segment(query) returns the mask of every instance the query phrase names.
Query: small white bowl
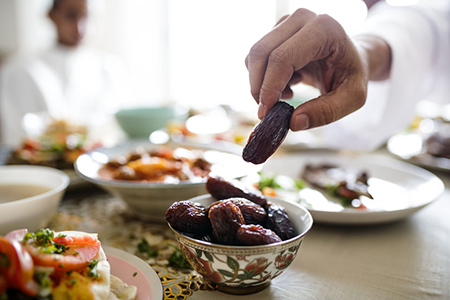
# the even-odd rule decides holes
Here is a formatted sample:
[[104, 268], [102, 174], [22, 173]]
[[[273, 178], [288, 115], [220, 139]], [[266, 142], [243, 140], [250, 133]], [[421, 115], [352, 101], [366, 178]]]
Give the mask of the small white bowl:
[[[272, 244], [256, 246], [232, 246], [212, 243], [195, 239], [175, 230], [168, 224], [175, 234], [181, 250], [193, 268], [205, 278], [217, 284], [220, 291], [227, 293], [244, 295], [258, 292], [269, 286], [271, 281], [283, 273], [292, 263], [298, 254], [299, 248], [306, 234], [312, 227], [313, 219], [310, 213], [303, 207], [298, 204], [273, 197], [268, 197], [269, 201], [284, 207], [292, 224], [296, 230], [297, 235], [290, 239]], [[216, 200], [208, 194], [190, 199], [190, 201], [203, 204], [206, 208]]]
[[22, 228], [26, 228], [31, 232], [38, 231], [40, 228], [45, 227], [56, 212], [65, 191], [70, 181], [69, 176], [62, 171], [48, 167], [36, 166], [21, 166], [0, 166], [0, 186], [10, 185], [19, 186], [31, 185], [45, 187], [46, 191], [32, 195], [26, 198], [5, 202], [0, 202], [0, 235], [4, 235], [10, 231]]

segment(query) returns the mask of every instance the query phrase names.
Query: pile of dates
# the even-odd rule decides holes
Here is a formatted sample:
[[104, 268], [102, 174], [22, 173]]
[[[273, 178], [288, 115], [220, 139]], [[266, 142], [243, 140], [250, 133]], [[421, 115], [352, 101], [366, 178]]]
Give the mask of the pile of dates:
[[217, 201], [206, 207], [201, 204], [190, 201], [179, 201], [172, 204], [166, 212], [165, 217], [172, 228], [186, 235], [197, 239], [219, 244], [230, 245], [264, 245], [279, 242], [296, 236], [296, 232], [283, 206], [270, 202], [256, 189], [252, 190], [248, 187], [241, 186], [240, 181], [227, 181], [219, 177], [208, 177], [206, 187], [208, 191]]

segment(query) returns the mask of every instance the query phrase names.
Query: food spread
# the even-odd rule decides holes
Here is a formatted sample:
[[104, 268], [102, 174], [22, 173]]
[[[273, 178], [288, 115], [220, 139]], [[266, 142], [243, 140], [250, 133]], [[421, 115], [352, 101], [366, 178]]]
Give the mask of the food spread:
[[11, 232], [0, 238], [0, 299], [43, 299], [63, 300], [67, 299], [76, 300], [105, 300], [110, 299], [133, 300], [136, 296], [136, 287], [126, 285], [119, 279], [113, 277], [110, 273], [110, 266], [96, 234], [91, 234], [75, 231], [54, 232], [48, 229], [42, 229], [35, 233], [29, 233], [25, 228]]

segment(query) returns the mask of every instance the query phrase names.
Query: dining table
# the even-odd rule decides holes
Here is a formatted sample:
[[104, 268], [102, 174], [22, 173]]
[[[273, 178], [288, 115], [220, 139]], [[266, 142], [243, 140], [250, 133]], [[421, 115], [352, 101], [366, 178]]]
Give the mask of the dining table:
[[[120, 249], [138, 257], [151, 266], [160, 278], [164, 299], [184, 300], [223, 299], [321, 299], [347, 300], [358, 299], [450, 299], [450, 172], [430, 170], [446, 184], [444, 193], [427, 206], [406, 218], [392, 222], [368, 225], [363, 224], [345, 225], [314, 223], [311, 229], [306, 235], [295, 259], [290, 266], [265, 289], [259, 292], [243, 296], [227, 294], [218, 290], [215, 284], [207, 281], [197, 272], [189, 268], [179, 267], [170, 262], [170, 255], [176, 250], [177, 242], [173, 233], [166, 223], [156, 223], [132, 212], [122, 200], [90, 183], [82, 183], [68, 188], [56, 213], [48, 225], [52, 230], [79, 230], [98, 233], [103, 245]], [[143, 251], [140, 246], [144, 240], [156, 252]], [[377, 155], [392, 156], [386, 149], [379, 149]]]

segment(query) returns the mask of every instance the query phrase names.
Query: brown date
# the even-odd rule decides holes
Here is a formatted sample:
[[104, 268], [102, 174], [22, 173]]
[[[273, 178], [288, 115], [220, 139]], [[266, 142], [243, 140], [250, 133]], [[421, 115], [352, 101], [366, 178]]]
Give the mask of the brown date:
[[278, 148], [284, 140], [289, 130], [291, 117], [294, 110], [294, 107], [283, 101], [278, 101], [269, 111], [255, 128], [251, 134], [247, 143], [244, 148], [242, 156], [245, 161], [255, 164], [260, 164], [266, 161]]
[[170, 225], [175, 229], [182, 232], [188, 233], [199, 234], [203, 234], [210, 233], [212, 229], [210, 221], [208, 217], [208, 212], [206, 208], [201, 204], [188, 201], [179, 201], [172, 204], [168, 209], [165, 214], [165, 218]]
[[279, 242], [283, 240], [270, 229], [266, 229], [260, 225], [242, 225], [238, 230], [236, 235], [239, 242], [243, 245], [251, 246], [254, 245], [264, 245]]
[[244, 198], [249, 200], [263, 207], [265, 207], [267, 203], [267, 199], [258, 189], [246, 186], [244, 187], [242, 183], [237, 180], [232, 180], [228, 181], [220, 177], [208, 177], [206, 184], [206, 189], [215, 199], [220, 200], [227, 199], [235, 197]]
[[268, 206], [267, 211], [267, 227], [275, 232], [282, 240], [286, 240], [291, 238], [295, 236], [296, 234], [295, 230], [284, 207], [273, 203]]
[[241, 211], [244, 218], [245, 223], [248, 224], [264, 224], [266, 217], [266, 213], [264, 209], [259, 205], [251, 201], [244, 198], [230, 198], [225, 201], [230, 201], [234, 204], [238, 206]]
[[244, 218], [241, 211], [238, 206], [231, 201], [223, 200], [212, 204], [209, 209], [208, 215], [212, 226], [214, 239], [219, 243], [229, 245], [240, 245], [240, 244], [236, 236], [236, 233], [240, 226], [245, 224]]

